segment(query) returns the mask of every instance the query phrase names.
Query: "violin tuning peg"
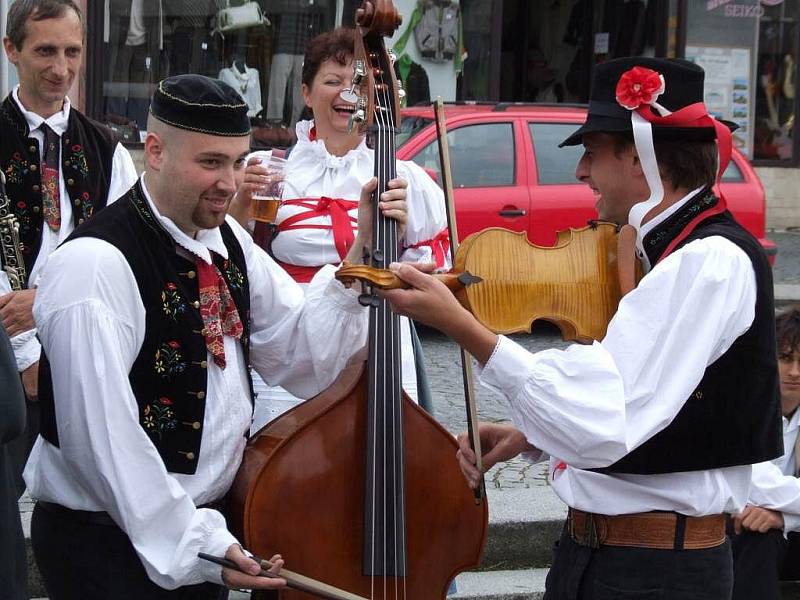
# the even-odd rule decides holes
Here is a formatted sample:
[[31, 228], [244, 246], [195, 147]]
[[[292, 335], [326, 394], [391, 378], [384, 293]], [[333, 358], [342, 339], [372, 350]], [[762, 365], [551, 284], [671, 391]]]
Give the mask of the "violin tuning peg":
[[393, 66], [397, 59], [397, 55], [396, 54], [393, 50], [389, 50], [388, 52], [388, 56], [391, 64], [392, 64]]

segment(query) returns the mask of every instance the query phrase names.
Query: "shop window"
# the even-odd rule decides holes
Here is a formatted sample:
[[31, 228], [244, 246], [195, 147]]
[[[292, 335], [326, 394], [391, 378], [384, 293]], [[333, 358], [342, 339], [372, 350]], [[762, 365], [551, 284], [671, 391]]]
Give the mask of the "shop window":
[[[493, 123], [461, 127], [450, 131], [447, 135], [449, 148], [453, 186], [459, 188], [506, 186], [514, 185], [515, 151], [512, 123]], [[412, 160], [421, 166], [436, 171], [437, 180], [441, 182], [441, 175], [438, 143], [435, 139], [414, 156]]]
[[172, 75], [194, 73], [221, 79], [233, 86], [247, 102], [254, 129], [254, 145], [285, 146], [293, 143], [293, 127], [304, 107], [300, 91], [302, 59], [306, 41], [333, 26], [336, 0], [105, 0], [92, 5], [94, 9], [104, 11], [92, 21], [103, 23], [102, 94], [99, 116], [127, 141], [138, 142], [144, 138], [150, 98], [158, 81]]
[[789, 161], [794, 158], [795, 116], [795, 82], [798, 69], [798, 43], [800, 36], [798, 21], [800, 10], [797, 2], [785, 1], [773, 7], [762, 2], [763, 14], [759, 21], [759, 40], [756, 84], [753, 159]]

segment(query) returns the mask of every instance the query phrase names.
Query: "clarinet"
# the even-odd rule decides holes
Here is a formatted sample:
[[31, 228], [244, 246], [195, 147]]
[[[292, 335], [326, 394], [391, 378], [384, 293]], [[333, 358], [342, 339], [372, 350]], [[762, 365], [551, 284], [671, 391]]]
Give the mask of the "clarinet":
[[17, 291], [24, 289], [25, 285], [26, 273], [24, 262], [21, 252], [21, 245], [19, 235], [19, 224], [16, 216], [11, 209], [11, 204], [6, 192], [5, 186], [6, 180], [4, 173], [0, 169], [0, 247], [2, 251], [2, 265], [7, 275], [12, 290]]

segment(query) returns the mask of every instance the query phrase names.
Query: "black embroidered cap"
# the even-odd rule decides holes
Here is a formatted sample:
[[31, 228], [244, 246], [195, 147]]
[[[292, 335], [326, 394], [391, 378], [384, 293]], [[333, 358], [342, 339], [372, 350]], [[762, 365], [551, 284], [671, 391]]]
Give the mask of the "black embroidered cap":
[[159, 82], [152, 99], [150, 113], [158, 120], [181, 129], [217, 136], [240, 137], [250, 135], [251, 131], [249, 119], [247, 115], [248, 106], [239, 94], [230, 86], [222, 81], [195, 74], [185, 74], [170, 77]]
[[[617, 97], [617, 86], [624, 74], [635, 67], [650, 69], [663, 76], [665, 83], [663, 94], [658, 96], [658, 102], [669, 111], [676, 111], [695, 103], [702, 103], [704, 98], [704, 70], [692, 62], [681, 59], [638, 57], [627, 57], [608, 61], [595, 66], [586, 122], [559, 145], [568, 146], [581, 144], [583, 134], [592, 132], [615, 133], [632, 132], [631, 111], [620, 104]], [[711, 127], [664, 127], [654, 123], [652, 130], [654, 140], [695, 142], [716, 140], [715, 128]], [[733, 131], [738, 127], [735, 123], [720, 121]]]

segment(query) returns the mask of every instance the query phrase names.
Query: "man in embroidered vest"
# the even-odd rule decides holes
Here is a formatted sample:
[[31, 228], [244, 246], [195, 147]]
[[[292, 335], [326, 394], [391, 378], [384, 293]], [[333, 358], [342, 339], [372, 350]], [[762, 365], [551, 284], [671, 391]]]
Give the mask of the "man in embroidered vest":
[[[550, 484], [571, 509], [546, 583], [546, 600], [658, 596], [672, 600], [730, 598], [732, 583], [731, 549], [726, 539], [724, 513], [740, 511], [747, 500], [752, 464], [782, 455], [780, 408], [771, 268], [761, 247], [733, 218], [711, 188], [727, 165], [731, 151], [731, 128], [709, 116], [703, 104], [704, 70], [684, 60], [623, 58], [596, 65], [587, 122], [563, 143], [586, 148], [575, 175], [595, 191], [599, 218], [633, 226], [645, 275], [622, 300], [602, 342], [531, 354], [508, 339], [486, 330], [435, 280], [403, 264], [393, 268], [416, 289], [387, 293], [396, 310], [442, 329], [484, 364], [481, 382], [508, 398], [513, 425], [483, 424], [480, 429], [486, 467], [524, 451], [533, 459], [550, 458]], [[477, 486], [480, 476], [467, 441], [461, 437], [460, 462], [468, 481]]]
[[783, 597], [780, 580], [800, 580], [800, 410], [800, 306], [796, 305], [781, 312], [776, 318], [778, 360], [780, 376], [784, 454], [779, 458], [754, 465], [751, 489], [748, 504], [742, 512], [732, 516], [729, 530], [734, 560], [734, 583], [733, 600], [779, 600]]
[[0, 105], [0, 165], [7, 179], [6, 191], [20, 228], [21, 252], [26, 274], [25, 289], [12, 292], [5, 274], [0, 275], [0, 317], [12, 340], [28, 403], [28, 434], [14, 446], [19, 476], [37, 431], [38, 409], [36, 402], [40, 346], [35, 337], [32, 308], [37, 282], [50, 254], [80, 223], [124, 193], [136, 180], [135, 168], [127, 150], [117, 143], [108, 129], [86, 117], [73, 107], [66, 95], [73, 83], [82, 61], [85, 24], [80, 9], [73, 0], [18, 0], [9, 7], [4, 47], [8, 59], [17, 69], [19, 84]]
[[[333, 265], [318, 273], [306, 294], [226, 213], [249, 150], [250, 128], [246, 104], [228, 84], [198, 75], [179, 75], [160, 82], [152, 100], [144, 149], [147, 172], [122, 198], [76, 230], [50, 258], [33, 308], [43, 348], [41, 390], [42, 428], [24, 475], [32, 496], [38, 500], [32, 517], [32, 546], [50, 597], [91, 599], [222, 598], [228, 593], [222, 584], [239, 588], [274, 588], [285, 581], [258, 577], [198, 560], [198, 551], [229, 558], [247, 573], [259, 572], [255, 561], [246, 557], [218, 510], [239, 467], [252, 417], [250, 365], [267, 381], [307, 398], [327, 387], [366, 341], [367, 310], [358, 303], [358, 293], [333, 280]], [[359, 262], [371, 230], [369, 198], [378, 181], [374, 179], [364, 187], [359, 225], [368, 229], [354, 240], [348, 259]], [[382, 196], [384, 213], [406, 223], [405, 183], [396, 179]]]

